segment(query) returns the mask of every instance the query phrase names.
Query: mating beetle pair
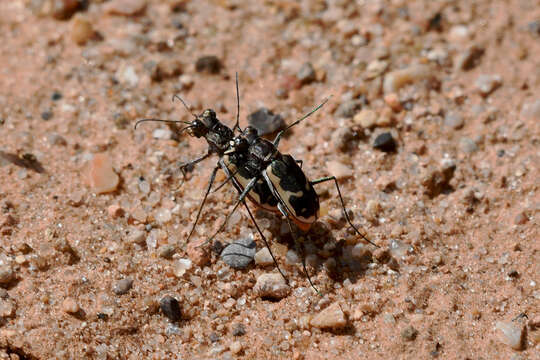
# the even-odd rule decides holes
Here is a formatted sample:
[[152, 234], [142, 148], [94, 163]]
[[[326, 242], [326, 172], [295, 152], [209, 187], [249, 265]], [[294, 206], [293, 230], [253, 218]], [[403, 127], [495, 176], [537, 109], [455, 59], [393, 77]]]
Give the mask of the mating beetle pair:
[[[194, 120], [190, 122], [155, 119], [145, 119], [137, 121], [135, 128], [140, 122], [153, 121], [188, 124], [181, 131], [187, 130], [190, 135], [199, 138], [204, 137], [209, 146], [206, 154], [182, 165], [181, 169], [185, 177], [185, 169], [209, 157], [214, 153], [220, 158], [213, 170], [203, 198], [199, 207], [194, 224], [188, 236], [188, 240], [192, 235], [199, 219], [207, 197], [211, 190], [218, 170], [222, 169], [227, 177], [226, 181], [216, 188], [215, 192], [230, 180], [240, 194], [234, 207], [216, 233], [206, 241], [211, 241], [225, 226], [230, 216], [239, 206], [243, 204], [268, 249], [281, 275], [288, 281], [279, 267], [267, 241], [245, 201], [246, 197], [262, 209], [283, 215], [288, 223], [297, 251], [301, 253], [303, 269], [311, 286], [318, 292], [309, 275], [306, 268], [303, 244], [294, 233], [292, 222], [303, 232], [307, 232], [318, 218], [320, 205], [318, 195], [312, 186], [327, 181], [334, 181], [347, 222], [360, 236], [373, 245], [352, 223], [346, 210], [337, 180], [333, 175], [312, 181], [308, 180], [299, 165], [300, 161], [287, 154], [282, 154], [277, 148], [283, 134], [322, 107], [328, 99], [280, 132], [272, 142], [258, 136], [256, 128], [249, 126], [242, 131], [239, 126], [239, 116], [240, 106], [237, 74], [236, 79], [237, 105], [236, 123], [232, 129], [221, 123], [213, 110], [208, 109], [198, 116], [193, 113]], [[176, 94], [173, 98], [178, 98], [189, 111], [188, 105]], [[240, 133], [235, 136], [236, 129]]]

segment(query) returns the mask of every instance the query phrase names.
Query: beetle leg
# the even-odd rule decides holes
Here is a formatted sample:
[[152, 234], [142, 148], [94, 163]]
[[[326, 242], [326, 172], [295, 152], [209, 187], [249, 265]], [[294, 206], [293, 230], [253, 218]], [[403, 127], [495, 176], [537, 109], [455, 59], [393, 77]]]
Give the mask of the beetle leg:
[[208, 153], [195, 159], [188, 162], [180, 165], [180, 169], [183, 175], [182, 185], [185, 182], [187, 173], [185, 169], [196, 164], [204, 160], [210, 156], [212, 152], [208, 152]]
[[215, 188], [212, 192], [213, 193], [218, 191], [219, 190], [230, 181], [231, 181], [238, 172], [240, 170], [236, 170], [234, 173], [230, 174], [228, 174], [227, 179]]
[[244, 202], [244, 205], [249, 215], [257, 230], [264, 242], [266, 247], [267, 247], [274, 262], [278, 270], [284, 279], [287, 284], [288, 285], [289, 285], [289, 281], [280, 268], [274, 255], [266, 238], [263, 234], [255, 220], [255, 219], [248, 205]]
[[303, 162], [303, 160], [296, 160], [295, 158], [295, 161], [298, 165], [299, 163], [300, 168], [302, 168]]
[[301, 257], [302, 261], [303, 270], [311, 286], [316, 292], [318, 295], [322, 295], [319, 290], [315, 287], [307, 270], [305, 259], [305, 251], [304, 243], [298, 239], [293, 229], [289, 216], [286, 209], [281, 203], [278, 203], [278, 208], [285, 217], [289, 227], [295, 245], [295, 249]]
[[189, 234], [186, 241], [190, 241], [189, 240], [193, 233], [195, 229], [197, 223], [199, 219], [204, 205], [211, 188], [212, 185], [215, 179], [219, 166], [216, 166], [213, 170], [211, 174], [209, 182], [204, 196], [199, 207], [196, 218]]
[[240, 203], [244, 202], [245, 204], [245, 199], [248, 194], [253, 188], [256, 182], [259, 180], [260, 176], [259, 176], [252, 178], [248, 184], [246, 186], [244, 190], [240, 195], [233, 209], [227, 216], [225, 220], [220, 227], [216, 233], [202, 244], [200, 246], [207, 244], [213, 240], [217, 234], [223, 230], [228, 221], [230, 217], [236, 210], [240, 204]]
[[311, 181], [310, 182], [311, 185], [314, 185], [333, 180], [336, 187], [341, 204], [346, 219], [348, 223], [355, 231], [358, 234], [366, 241], [375, 246], [379, 248], [379, 246], [375, 244], [367, 238], [364, 234], [360, 232], [357, 228], [351, 221], [346, 208], [344, 202], [338, 183], [337, 178], [334, 176], [328, 176], [330, 177], [325, 177]]

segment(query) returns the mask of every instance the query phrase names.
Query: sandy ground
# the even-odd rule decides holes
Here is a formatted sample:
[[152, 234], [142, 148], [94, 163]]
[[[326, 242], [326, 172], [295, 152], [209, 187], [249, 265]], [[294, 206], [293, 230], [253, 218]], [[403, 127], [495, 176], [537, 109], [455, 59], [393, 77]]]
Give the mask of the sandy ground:
[[[0, 359], [257, 359], [433, 359], [540, 359], [539, 170], [540, 156], [540, 2], [533, 0], [487, 1], [268, 1], [142, 1], [13, 0], [0, 2]], [[297, 127], [280, 143], [280, 150], [304, 161], [303, 170], [311, 179], [335, 173], [354, 221], [379, 248], [368, 245], [346, 225], [332, 183], [318, 185], [322, 216], [306, 237], [308, 269], [321, 297], [310, 288], [284, 220], [259, 210], [255, 215], [291, 285], [277, 284], [269, 299], [257, 289], [267, 274], [276, 272], [274, 265], [263, 265], [264, 250], [244, 269], [230, 268], [218, 254], [224, 244], [252, 236], [259, 252], [264, 246], [244, 209], [237, 212], [212, 246], [195, 248], [216, 231], [238, 195], [230, 185], [211, 195], [190, 244], [185, 241], [217, 157], [199, 163], [183, 182], [177, 164], [205, 153], [207, 144], [158, 122], [133, 129], [134, 121], [149, 117], [189, 121], [191, 115], [171, 96], [178, 93], [199, 113], [210, 106], [224, 123], [233, 125], [235, 114], [234, 72], [239, 72], [242, 128], [247, 125], [247, 115], [264, 106], [290, 123], [331, 95], [329, 103]], [[374, 146], [384, 132], [392, 136], [386, 146]], [[200, 59], [211, 54], [215, 61]]]

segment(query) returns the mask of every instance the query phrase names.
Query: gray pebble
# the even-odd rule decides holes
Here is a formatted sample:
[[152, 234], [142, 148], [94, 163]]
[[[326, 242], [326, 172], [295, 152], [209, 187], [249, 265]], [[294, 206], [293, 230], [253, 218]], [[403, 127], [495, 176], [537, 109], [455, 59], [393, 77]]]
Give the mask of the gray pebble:
[[122, 295], [127, 293], [131, 288], [133, 283], [133, 279], [128, 277], [118, 281], [113, 285], [113, 292], [117, 295]]
[[249, 124], [257, 129], [259, 135], [261, 136], [273, 133], [285, 127], [285, 122], [281, 115], [275, 114], [267, 108], [261, 108], [247, 116]]
[[460, 114], [452, 112], [450, 112], [445, 115], [444, 121], [444, 125], [451, 128], [456, 130], [462, 128], [464, 125], [464, 120], [462, 116]]
[[296, 76], [298, 80], [302, 82], [302, 84], [307, 84], [312, 82], [316, 80], [316, 74], [312, 64], [309, 62], [305, 62], [301, 67], [298, 72]]
[[354, 99], [343, 102], [342, 105], [341, 103], [335, 112], [336, 117], [351, 118], [362, 108], [363, 104], [364, 106], [364, 101], [360, 99]]
[[476, 87], [483, 96], [487, 96], [490, 94], [502, 84], [502, 80], [501, 76], [497, 75], [480, 75], [475, 82]]
[[256, 244], [254, 240], [250, 238], [244, 238], [236, 241], [225, 248], [220, 255], [224, 262], [230, 266], [236, 269], [241, 269], [246, 267], [252, 262], [256, 252]]
[[463, 152], [468, 153], [468, 154], [476, 152], [478, 150], [478, 146], [477, 145], [472, 139], [465, 137], [464, 137], [460, 139], [460, 148], [461, 148]]

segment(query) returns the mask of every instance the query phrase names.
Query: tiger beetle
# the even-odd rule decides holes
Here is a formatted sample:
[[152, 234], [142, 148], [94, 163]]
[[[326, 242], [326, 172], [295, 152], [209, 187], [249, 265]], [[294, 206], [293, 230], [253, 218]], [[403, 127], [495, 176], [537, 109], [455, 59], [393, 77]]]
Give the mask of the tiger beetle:
[[[262, 209], [283, 215], [287, 221], [297, 252], [301, 253], [303, 269], [311, 286], [320, 295], [319, 291], [314, 285], [306, 268], [303, 243], [294, 233], [292, 222], [303, 232], [307, 233], [319, 216], [319, 197], [312, 186], [329, 181], [334, 182], [348, 224], [365, 240], [375, 246], [371, 241], [354, 226], [348, 214], [336, 177], [331, 176], [309, 181], [300, 167], [302, 160], [295, 160], [291, 155], [279, 153], [278, 146], [281, 138], [285, 132], [305, 119], [321, 108], [329, 100], [326, 99], [314, 109], [279, 132], [272, 142], [258, 136], [256, 128], [249, 126], [242, 130], [239, 126], [239, 114], [240, 108], [238, 82], [238, 73], [236, 75], [237, 111], [235, 124], [232, 130], [218, 120], [214, 111], [210, 109], [205, 110], [200, 116], [191, 113], [195, 119], [190, 122], [155, 119], [143, 119], [138, 121], [135, 126], [144, 121], [156, 121], [172, 123], [184, 123], [189, 125], [179, 131], [187, 130], [190, 135], [199, 138], [204, 136], [209, 146], [207, 154], [182, 165], [181, 169], [185, 178], [185, 169], [203, 160], [216, 153], [220, 158], [213, 170], [194, 222], [187, 239], [188, 241], [193, 233], [215, 179], [217, 171], [221, 168], [227, 176], [226, 180], [213, 191], [217, 191], [230, 180], [240, 194], [234, 207], [216, 233], [203, 244], [211, 242], [227, 223], [230, 217], [242, 202], [269, 252], [278, 270], [288, 284], [288, 280], [280, 268], [267, 241], [245, 201], [246, 197]], [[189, 106], [176, 94], [173, 99], [178, 98], [189, 111]], [[237, 136], [233, 135], [236, 130], [240, 132]]]

